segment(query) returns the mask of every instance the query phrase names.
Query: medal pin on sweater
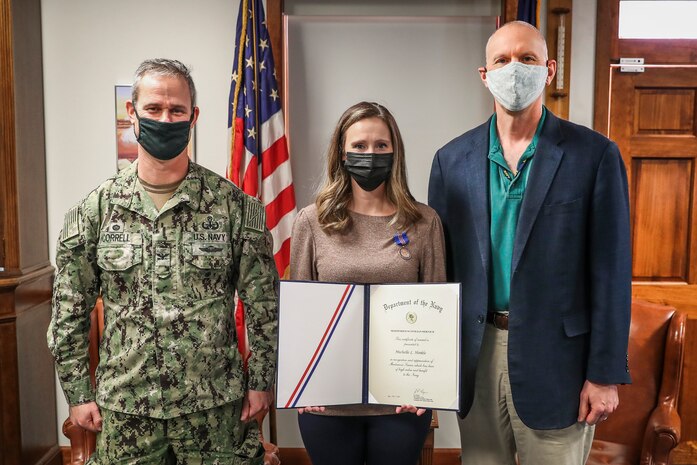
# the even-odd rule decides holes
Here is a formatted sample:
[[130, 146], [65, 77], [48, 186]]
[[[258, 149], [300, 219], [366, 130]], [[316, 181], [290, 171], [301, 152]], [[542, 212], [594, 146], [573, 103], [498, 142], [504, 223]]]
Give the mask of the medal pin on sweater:
[[399, 248], [399, 254], [402, 259], [406, 260], [410, 260], [412, 257], [411, 253], [407, 246], [410, 241], [405, 231], [394, 235], [393, 239], [395, 243]]

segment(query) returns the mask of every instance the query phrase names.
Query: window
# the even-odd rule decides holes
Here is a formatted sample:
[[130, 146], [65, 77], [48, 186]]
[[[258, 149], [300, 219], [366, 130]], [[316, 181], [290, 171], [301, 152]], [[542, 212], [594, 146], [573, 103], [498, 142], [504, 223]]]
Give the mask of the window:
[[697, 0], [621, 0], [619, 15], [619, 39], [697, 39]]

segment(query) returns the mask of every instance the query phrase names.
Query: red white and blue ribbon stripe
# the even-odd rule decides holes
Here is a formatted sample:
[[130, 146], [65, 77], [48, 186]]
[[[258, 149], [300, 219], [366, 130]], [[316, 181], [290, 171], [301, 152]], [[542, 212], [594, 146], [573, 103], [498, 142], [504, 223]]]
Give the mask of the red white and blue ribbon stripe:
[[329, 344], [337, 326], [355, 289], [356, 285], [347, 285], [333, 314], [315, 350], [291, 395], [285, 404], [285, 408], [295, 407], [300, 399], [311, 378], [320, 362], [325, 351]]

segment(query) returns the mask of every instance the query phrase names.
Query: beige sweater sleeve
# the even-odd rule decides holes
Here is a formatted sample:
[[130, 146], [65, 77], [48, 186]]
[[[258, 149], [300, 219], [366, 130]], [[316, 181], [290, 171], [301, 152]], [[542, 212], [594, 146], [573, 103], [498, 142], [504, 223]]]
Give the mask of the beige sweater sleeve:
[[290, 279], [298, 280], [317, 281], [317, 272], [315, 264], [315, 242], [312, 227], [306, 212], [303, 208], [298, 214], [294, 222], [291, 239]]
[[434, 214], [431, 218], [426, 235], [422, 239], [430, 238], [432, 241], [431, 246], [423, 247], [419, 273], [419, 282], [446, 282], [445, 251], [444, 238], [444, 234], [441, 222], [438, 216]]

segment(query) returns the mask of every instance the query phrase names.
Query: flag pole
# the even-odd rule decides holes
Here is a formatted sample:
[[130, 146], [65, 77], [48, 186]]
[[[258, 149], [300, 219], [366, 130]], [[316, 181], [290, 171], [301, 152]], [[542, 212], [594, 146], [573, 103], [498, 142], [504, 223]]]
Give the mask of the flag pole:
[[[270, 15], [268, 22], [262, 20], [264, 13], [264, 4], [253, 0], [241, 0], [238, 18], [238, 32], [235, 57], [237, 65], [233, 66], [232, 89], [229, 101], [229, 133], [233, 142], [228, 172], [228, 178], [240, 187], [245, 193], [261, 199], [266, 215], [266, 224], [274, 242], [274, 260], [281, 276], [285, 276], [289, 268], [290, 245], [293, 220], [297, 211], [287, 141], [287, 128], [284, 123], [283, 110], [283, 98], [279, 93], [276, 69], [276, 62], [273, 55], [274, 47], [281, 64], [284, 60], [279, 52], [283, 47], [269, 45], [280, 38], [283, 0], [268, 0]], [[272, 442], [277, 442], [276, 412], [272, 407], [269, 413], [269, 435]], [[236, 322], [245, 320], [241, 304], [236, 313]], [[244, 333], [245, 325], [237, 325], [238, 334]], [[273, 32], [269, 33], [269, 22]]]
[[[284, 0], [267, 0], [266, 4], [267, 8], [266, 13], [267, 28], [269, 32], [271, 43], [271, 49], [276, 71], [280, 69], [281, 73], [275, 73], [277, 78], [278, 90], [281, 95], [283, 99], [283, 89], [281, 83], [284, 81], [283, 66], [278, 65], [283, 63], [283, 48], [281, 45], [283, 31], [282, 24], [282, 19], [284, 8]], [[278, 444], [277, 421], [277, 414], [274, 402], [269, 410], [269, 429], [270, 441], [274, 444]]]

